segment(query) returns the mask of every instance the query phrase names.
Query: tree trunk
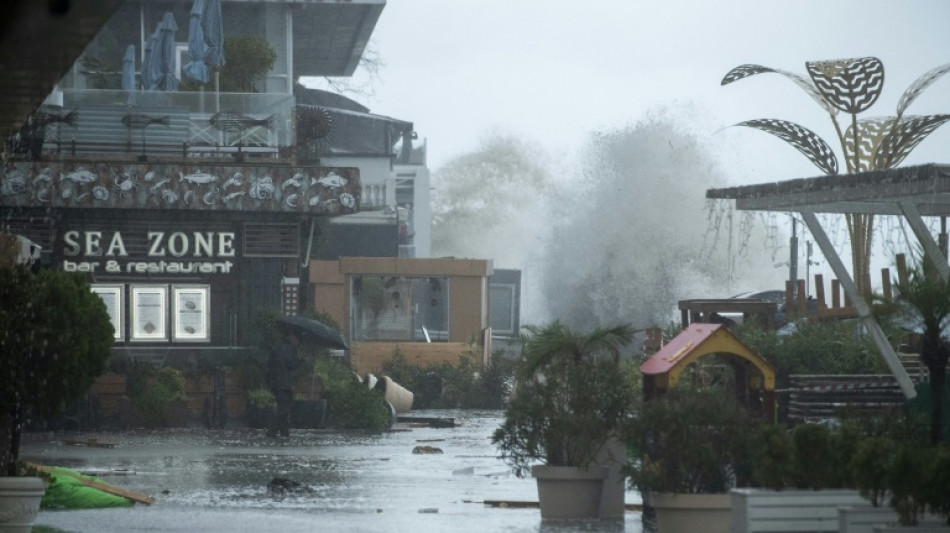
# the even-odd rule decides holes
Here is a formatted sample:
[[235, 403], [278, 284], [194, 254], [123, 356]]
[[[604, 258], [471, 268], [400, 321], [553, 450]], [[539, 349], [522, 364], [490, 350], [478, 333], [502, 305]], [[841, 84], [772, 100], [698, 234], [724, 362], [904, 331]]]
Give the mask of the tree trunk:
[[21, 434], [21, 417], [17, 416], [17, 410], [14, 406], [13, 411], [0, 415], [0, 476], [16, 476], [16, 460], [19, 455], [20, 440]]
[[941, 442], [943, 435], [942, 425], [947, 363], [947, 356], [949, 352], [945, 349], [942, 349], [937, 357], [933, 358], [928, 366], [930, 374], [932, 405], [931, 432], [931, 443], [936, 446]]

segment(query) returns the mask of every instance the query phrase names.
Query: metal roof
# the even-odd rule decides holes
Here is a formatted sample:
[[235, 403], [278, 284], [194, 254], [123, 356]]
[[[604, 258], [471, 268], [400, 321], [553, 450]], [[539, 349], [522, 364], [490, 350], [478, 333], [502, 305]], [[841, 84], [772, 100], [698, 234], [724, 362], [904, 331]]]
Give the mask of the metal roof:
[[42, 102], [72, 65], [86, 46], [124, 0], [104, 0], [75, 2], [22, 0], [4, 2], [3, 16], [0, 20], [0, 85], [0, 138], [5, 139], [19, 128]]
[[710, 189], [705, 193], [707, 199], [734, 199], [738, 210], [787, 211], [799, 211], [804, 209], [818, 213], [863, 213], [893, 215], [902, 215], [900, 204], [907, 203], [916, 204], [919, 214], [926, 216], [950, 215], [950, 165], [928, 164], [893, 169], [852, 174], [832, 175], [737, 187]]
[[315, 0], [303, 1], [290, 1], [293, 17], [293, 33], [294, 75], [299, 76], [349, 76], [353, 74], [385, 5], [385, 0], [337, 0], [327, 1]]

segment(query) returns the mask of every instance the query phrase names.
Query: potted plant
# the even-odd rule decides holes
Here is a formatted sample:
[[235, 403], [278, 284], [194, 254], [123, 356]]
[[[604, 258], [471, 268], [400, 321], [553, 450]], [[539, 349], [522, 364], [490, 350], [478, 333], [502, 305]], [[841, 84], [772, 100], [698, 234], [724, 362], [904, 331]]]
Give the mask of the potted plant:
[[620, 473], [623, 451], [617, 439], [636, 399], [632, 375], [620, 362], [620, 350], [631, 341], [634, 331], [630, 326], [600, 327], [588, 333], [576, 333], [558, 321], [544, 327], [528, 326], [521, 339], [523, 360], [517, 372], [517, 385], [506, 409], [504, 422], [493, 435], [493, 442], [500, 449], [502, 457], [520, 478], [530, 471], [537, 480], [542, 519], [599, 518], [623, 518], [623, 480]]
[[[104, 303], [91, 289], [84, 275], [43, 269], [36, 273], [21, 265], [13, 265], [0, 263], [0, 401], [0, 501], [5, 491], [10, 490], [17, 499], [9, 508], [0, 504], [1, 523], [28, 531], [38, 509], [45, 487], [44, 481], [37, 477], [21, 477], [18, 465], [21, 429], [32, 417], [49, 417], [60, 413], [71, 402], [86, 392], [98, 375], [105, 371], [113, 342], [113, 329]], [[24, 491], [35, 492], [35, 504], [22, 501]]]
[[660, 531], [693, 531], [730, 532], [730, 488], [745, 481], [749, 469], [744, 460], [750, 434], [756, 426], [756, 420], [729, 394], [720, 387], [694, 388], [681, 384], [659, 397], [641, 403], [625, 427], [624, 438], [630, 448], [630, 461], [625, 469], [632, 485], [640, 491], [648, 507], [655, 510]]

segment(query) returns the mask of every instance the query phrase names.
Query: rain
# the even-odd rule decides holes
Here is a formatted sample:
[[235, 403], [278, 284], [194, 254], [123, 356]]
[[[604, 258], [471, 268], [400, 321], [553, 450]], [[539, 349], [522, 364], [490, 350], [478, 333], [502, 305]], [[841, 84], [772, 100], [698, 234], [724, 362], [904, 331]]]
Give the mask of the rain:
[[[805, 223], [793, 213], [740, 210], [732, 199], [706, 199], [707, 190], [819, 176], [803, 155], [761, 131], [789, 135], [791, 118], [830, 140], [842, 135], [817, 105], [771, 76], [725, 88], [721, 77], [739, 65], [787, 76], [813, 61], [876, 56], [887, 65], [887, 106], [918, 74], [945, 64], [947, 6], [922, 0], [893, 3], [844, 0], [838, 6], [811, 0], [779, 12], [758, 2], [476, 2], [376, 1], [329, 3], [177, 0], [156, 5], [144, 2], [70, 13], [69, 1], [38, 8], [43, 29], [73, 38], [74, 66], [46, 51], [51, 71], [23, 79], [66, 77], [4, 111], [5, 140], [0, 188], [0, 232], [33, 232], [14, 249], [27, 272], [55, 269], [86, 274], [111, 326], [112, 362], [95, 361], [100, 378], [125, 364], [121, 395], [180, 380], [177, 408], [190, 411], [181, 424], [164, 411], [153, 425], [128, 396], [104, 407], [87, 396], [70, 405], [69, 418], [58, 417], [59, 389], [74, 389], [84, 377], [74, 367], [36, 385], [38, 398], [58, 405], [31, 411], [25, 386], [39, 371], [10, 372], [16, 399], [3, 398], [0, 421], [25, 414], [8, 436], [26, 465], [53, 465], [96, 477], [138, 503], [129, 507], [41, 510], [32, 529], [43, 533], [153, 531], [368, 531], [652, 532], [655, 526], [640, 492], [625, 484], [622, 520], [542, 521], [535, 479], [516, 476], [493, 439], [507, 412], [470, 401], [456, 374], [487, 383], [491, 357], [511, 365], [490, 394], [501, 405], [517, 392], [518, 326], [562, 323], [581, 332], [624, 322], [638, 333], [617, 360], [643, 362], [644, 329], [679, 327], [678, 301], [691, 298], [723, 299], [783, 289], [799, 260], [808, 274], [834, 275]], [[353, 273], [361, 259], [416, 259], [417, 249], [428, 259], [477, 263], [478, 268], [519, 273], [514, 331], [493, 337], [485, 325], [463, 340], [442, 306], [468, 304], [475, 321], [488, 319], [488, 275], [460, 298], [447, 293], [467, 282], [431, 273], [413, 285], [404, 271]], [[414, 362], [447, 354], [433, 338], [465, 351], [456, 368], [444, 363], [432, 397], [417, 374], [415, 398], [429, 404], [400, 413], [370, 373], [357, 369], [355, 343], [376, 358], [376, 341]], [[316, 367], [336, 363], [386, 422], [367, 429], [328, 423], [334, 404]], [[270, 324], [312, 373], [308, 390], [278, 391], [264, 344], [278, 344], [256, 323], [267, 309], [287, 316]], [[903, 165], [941, 162], [949, 134], [945, 79], [915, 103], [934, 134]], [[298, 424], [278, 438], [275, 423], [250, 423], [251, 393], [269, 394], [280, 414], [293, 403], [322, 411], [320, 423]], [[914, 242], [899, 217], [880, 216], [874, 230], [873, 268], [888, 264]], [[279, 328], [309, 311], [325, 339], [298, 349], [299, 338]], [[849, 258], [847, 227], [837, 215], [818, 214], [834, 247]], [[119, 31], [77, 36], [58, 24], [105, 25], [113, 11], [124, 17]], [[237, 372], [260, 389], [241, 391], [239, 418], [226, 416]], [[53, 365], [69, 352], [42, 340], [32, 354]], [[327, 9], [359, 10], [360, 21], [327, 26]], [[7, 49], [25, 45], [33, 19], [16, 21], [18, 42], [0, 40]], [[259, 54], [264, 71], [236, 74], [242, 56]], [[0, 340], [0, 348], [49, 332], [37, 326]], [[173, 372], [128, 377], [140, 363]], [[212, 384], [189, 398], [183, 392], [188, 387], [201, 379]], [[372, 323], [354, 340], [364, 304]], [[439, 331], [414, 319], [441, 316]], [[64, 333], [78, 352], [89, 347]], [[353, 247], [341, 256], [336, 238]], [[543, 372], [520, 379], [548, 380]], [[939, 231], [933, 216], [925, 229]]]

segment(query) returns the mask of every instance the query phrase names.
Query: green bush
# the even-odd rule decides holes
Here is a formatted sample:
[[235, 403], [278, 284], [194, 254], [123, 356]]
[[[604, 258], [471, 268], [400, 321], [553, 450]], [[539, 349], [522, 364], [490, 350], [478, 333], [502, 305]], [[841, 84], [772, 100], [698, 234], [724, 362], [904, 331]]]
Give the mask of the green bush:
[[328, 402], [328, 421], [330, 426], [343, 429], [382, 429], [390, 427], [392, 419], [389, 406], [378, 392], [367, 388], [346, 365], [328, 357], [317, 357], [314, 362], [314, 372], [321, 377], [324, 384], [325, 396]]
[[642, 492], [715, 493], [724, 492], [733, 485], [733, 475], [743, 475], [752, 469], [747, 463], [748, 441], [757, 423], [735, 399], [720, 388], [693, 389], [680, 385], [659, 397], [643, 403], [627, 425], [625, 435], [633, 459], [626, 471], [631, 481]]
[[505, 357], [503, 352], [496, 352], [489, 367], [484, 369], [478, 361], [480, 354], [476, 350], [476, 345], [472, 344], [469, 350], [461, 355], [455, 365], [445, 363], [422, 366], [410, 364], [398, 347], [389, 359], [382, 364], [382, 374], [414, 393], [413, 404], [414, 409], [439, 408], [464, 408], [503, 409], [510, 393], [515, 370], [516, 362]]
[[114, 341], [112, 325], [105, 305], [100, 297], [92, 292], [86, 275], [43, 269], [35, 274], [25, 268], [0, 265], [0, 389], [0, 476], [13, 475], [18, 457], [21, 429], [33, 416], [50, 417], [61, 413], [69, 403], [82, 396], [106, 369]]
[[260, 409], [276, 409], [276, 400], [273, 393], [269, 390], [263, 387], [260, 387], [249, 391], [248, 397], [251, 404]]
[[737, 332], [743, 343], [769, 361], [776, 369], [780, 380], [794, 374], [872, 374], [889, 372], [874, 343], [869, 335], [860, 334], [858, 321], [809, 321], [803, 320], [798, 322], [796, 332], [782, 337], [773, 331], [764, 330], [753, 323], [740, 328]]
[[169, 422], [171, 415], [171, 406], [173, 402], [187, 399], [185, 392], [185, 378], [181, 371], [170, 367], [165, 367], [158, 369], [147, 363], [133, 363], [127, 376], [127, 393], [131, 399], [137, 413], [149, 425], [162, 425]]

